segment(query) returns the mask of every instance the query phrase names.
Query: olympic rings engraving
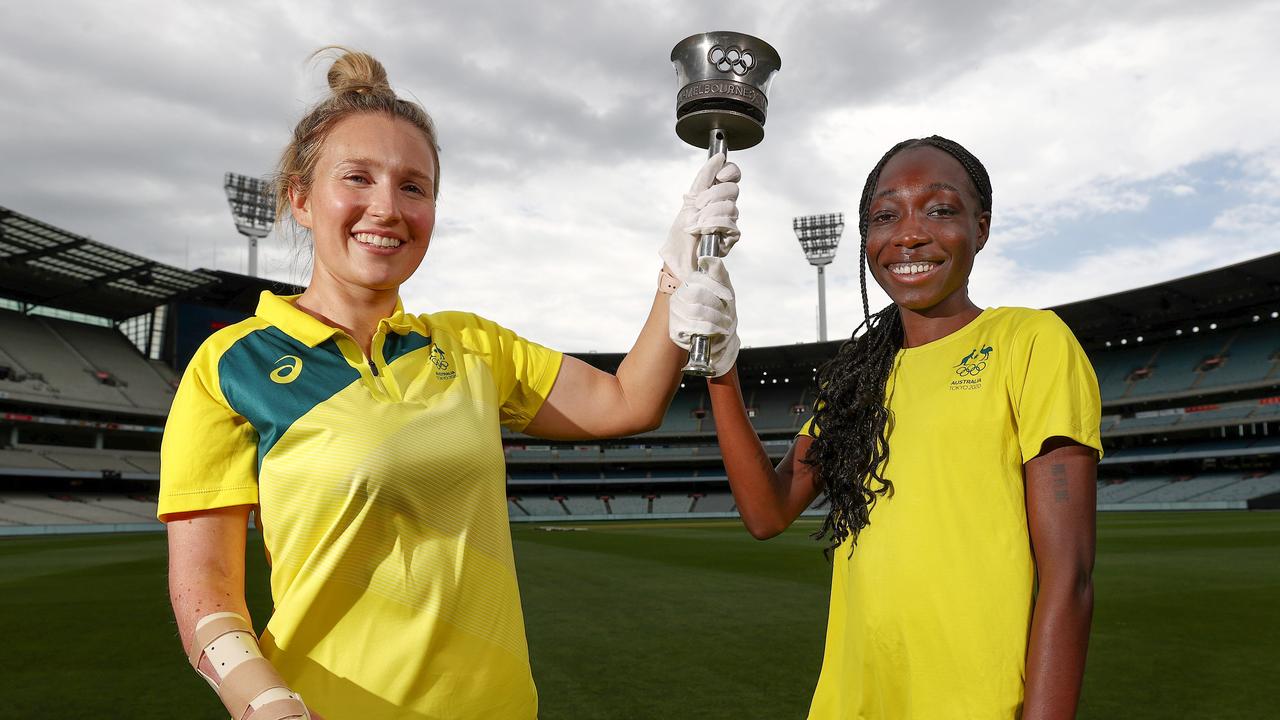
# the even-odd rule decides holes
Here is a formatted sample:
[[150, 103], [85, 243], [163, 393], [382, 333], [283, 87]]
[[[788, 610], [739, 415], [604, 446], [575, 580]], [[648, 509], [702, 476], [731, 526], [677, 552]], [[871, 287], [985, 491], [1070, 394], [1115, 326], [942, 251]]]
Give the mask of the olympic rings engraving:
[[960, 376], [972, 376], [981, 373], [987, 365], [985, 361], [981, 361], [971, 365], [967, 364], [963, 364], [956, 367], [956, 374]]
[[743, 49], [736, 46], [730, 46], [726, 48], [717, 45], [712, 47], [708, 53], [707, 59], [719, 72], [728, 72], [732, 71], [735, 75], [744, 76], [755, 66], [756, 62], [753, 53], [748, 49]]

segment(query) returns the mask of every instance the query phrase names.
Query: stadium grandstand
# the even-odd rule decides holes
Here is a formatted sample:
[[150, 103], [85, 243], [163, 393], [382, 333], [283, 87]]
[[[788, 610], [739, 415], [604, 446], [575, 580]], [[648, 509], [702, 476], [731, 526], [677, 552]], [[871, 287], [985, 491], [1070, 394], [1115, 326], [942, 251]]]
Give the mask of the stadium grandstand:
[[[299, 292], [300, 288], [218, 271], [189, 271], [153, 262], [0, 207], [0, 535], [154, 530], [160, 435], [177, 380], [199, 343], [213, 331], [250, 315], [260, 291]], [[1072, 328], [1095, 364], [1103, 401], [1102, 435], [1107, 452], [1099, 468], [1100, 510], [1280, 508], [1280, 253], [1192, 276], [1051, 308]], [[704, 383], [690, 379], [681, 386], [659, 430], [625, 439], [587, 443], [552, 442], [504, 432], [508, 472], [508, 507], [512, 521], [590, 520], [736, 516], [722, 465]], [[840, 347], [833, 342], [743, 349], [738, 362], [750, 415], [772, 458], [780, 459], [811, 410], [816, 369]], [[622, 354], [576, 354], [596, 367], [614, 371]], [[807, 513], [825, 513], [821, 499]]]

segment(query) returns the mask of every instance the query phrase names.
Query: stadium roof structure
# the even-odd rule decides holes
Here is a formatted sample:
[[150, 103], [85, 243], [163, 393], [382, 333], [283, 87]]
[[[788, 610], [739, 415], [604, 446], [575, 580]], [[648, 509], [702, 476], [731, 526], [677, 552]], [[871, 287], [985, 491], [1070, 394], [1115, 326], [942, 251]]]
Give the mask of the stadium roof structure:
[[303, 292], [305, 287], [264, 278], [204, 268], [200, 268], [196, 272], [212, 277], [216, 280], [215, 284], [202, 287], [181, 298], [186, 301], [242, 312], [247, 316], [254, 314], [261, 292], [268, 291], [280, 295], [295, 295]]
[[1240, 263], [1143, 287], [1057, 306], [1052, 308], [1073, 331], [1086, 349], [1100, 348], [1109, 340], [1143, 334], [1149, 341], [1171, 336], [1192, 321], [1217, 321], [1225, 327], [1249, 322], [1252, 315], [1267, 315], [1280, 309], [1280, 251]]
[[206, 273], [188, 271], [141, 257], [53, 226], [9, 209], [0, 207], [0, 294], [28, 304], [45, 306], [112, 319], [118, 321], [146, 314], [178, 297], [219, 282], [217, 278]]

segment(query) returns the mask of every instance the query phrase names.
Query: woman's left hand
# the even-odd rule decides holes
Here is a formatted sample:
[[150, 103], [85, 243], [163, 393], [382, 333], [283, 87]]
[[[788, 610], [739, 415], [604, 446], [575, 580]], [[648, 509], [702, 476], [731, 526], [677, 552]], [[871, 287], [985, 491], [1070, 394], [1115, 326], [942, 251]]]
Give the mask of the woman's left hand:
[[669, 336], [673, 343], [689, 351], [694, 334], [710, 337], [710, 352], [713, 378], [723, 375], [733, 367], [740, 347], [740, 342], [737, 334], [736, 299], [728, 273], [722, 260], [714, 257], [705, 257], [698, 260], [700, 272], [692, 273], [670, 299], [668, 323]]

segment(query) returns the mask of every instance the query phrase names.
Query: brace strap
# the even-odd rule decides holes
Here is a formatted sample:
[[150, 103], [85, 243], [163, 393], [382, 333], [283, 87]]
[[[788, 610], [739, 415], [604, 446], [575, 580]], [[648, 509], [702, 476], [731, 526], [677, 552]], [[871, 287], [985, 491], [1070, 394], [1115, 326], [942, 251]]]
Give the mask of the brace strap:
[[189, 660], [192, 667], [198, 669], [200, 659], [203, 657], [206, 648], [223, 635], [233, 632], [246, 632], [253, 635], [252, 627], [241, 616], [228, 614], [227, 616], [214, 619], [198, 627], [194, 633], [192, 645], [188, 653]]
[[659, 292], [666, 294], [673, 294], [682, 284], [679, 279], [667, 271], [665, 267], [660, 272], [658, 287]]
[[[256, 699], [260, 706], [252, 711], [252, 720], [281, 720], [310, 717], [305, 705], [297, 694], [292, 692], [272, 664], [260, 655], [256, 636], [246, 619], [234, 613], [219, 613], [198, 622], [188, 654], [192, 666], [215, 690], [234, 720], [244, 718]], [[217, 681], [198, 667], [202, 658], [208, 658], [221, 681]]]
[[289, 698], [270, 702], [256, 709], [253, 714], [251, 720], [284, 720], [288, 718], [310, 718], [308, 712], [304, 704], [298, 699]]
[[264, 658], [259, 657], [244, 661], [231, 670], [223, 679], [219, 687], [219, 694], [223, 702], [234, 718], [242, 718], [249, 706], [252, 700], [270, 688], [277, 687], [287, 688], [277, 670]]

